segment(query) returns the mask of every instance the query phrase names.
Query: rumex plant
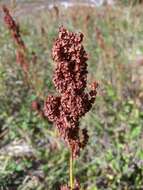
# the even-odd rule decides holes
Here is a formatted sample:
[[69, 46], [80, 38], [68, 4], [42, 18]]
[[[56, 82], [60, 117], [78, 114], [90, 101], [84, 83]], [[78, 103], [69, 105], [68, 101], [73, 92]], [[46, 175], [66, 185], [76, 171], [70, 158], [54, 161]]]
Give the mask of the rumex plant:
[[[88, 141], [88, 137], [87, 128], [80, 130], [79, 125], [79, 119], [83, 116], [90, 110], [95, 100], [96, 94], [97, 84], [95, 81], [91, 86], [92, 90], [88, 93], [84, 92], [87, 85], [87, 55], [82, 44], [83, 34], [78, 34], [70, 32], [63, 27], [61, 27], [59, 31], [59, 35], [53, 47], [52, 53], [53, 59], [56, 63], [56, 67], [53, 78], [53, 82], [56, 88], [59, 93], [58, 96], [49, 95], [45, 101], [44, 112], [45, 116], [51, 121], [52, 121], [57, 128], [61, 137], [63, 138], [69, 147], [71, 153], [70, 164], [71, 168], [72, 166], [72, 162], [73, 158], [76, 158], [79, 154], [81, 149], [85, 147]], [[70, 176], [70, 188], [73, 189], [73, 178], [71, 173]], [[70, 170], [72, 172], [72, 168]]]
[[[33, 90], [34, 90], [36, 95], [42, 94], [42, 93], [37, 91], [36, 89], [37, 89], [35, 84], [39, 82], [37, 81], [36, 80], [34, 84], [32, 80], [31, 81], [30, 70], [30, 63], [35, 62], [36, 62], [36, 56], [34, 52], [32, 52], [32, 58], [33, 59], [29, 60], [28, 55], [28, 49], [25, 44], [22, 38], [20, 29], [19, 25], [14, 19], [11, 15], [9, 10], [6, 6], [2, 6], [2, 8], [4, 15], [4, 22], [7, 27], [9, 30], [11, 34], [12, 38], [15, 43], [16, 47], [16, 61], [18, 65], [20, 65], [21, 68], [24, 74], [24, 81], [28, 87], [29, 87]], [[34, 78], [36, 78], [35, 73], [33, 73]]]
[[[87, 63], [88, 57], [86, 52], [82, 44], [83, 38], [83, 34], [81, 33], [77, 34], [69, 31], [63, 27], [60, 27], [58, 37], [53, 45], [52, 54], [53, 59], [56, 64], [56, 66], [53, 77], [53, 82], [57, 91], [57, 95], [49, 95], [44, 101], [44, 107], [42, 111], [43, 115], [48, 121], [52, 122], [57, 129], [61, 138], [63, 139], [69, 148], [70, 152], [70, 185], [61, 186], [61, 190], [80, 190], [80, 184], [74, 179], [73, 174], [73, 160], [77, 158], [80, 154], [81, 149], [85, 148], [89, 138], [87, 128], [80, 129], [80, 118], [83, 116], [91, 109], [96, 97], [98, 84], [95, 82], [92, 83], [89, 92], [86, 92], [87, 82]], [[18, 47], [17, 53], [18, 55], [17, 57], [25, 73], [28, 73], [28, 67], [26, 57], [25, 45], [21, 37], [18, 26], [10, 14], [8, 9], [4, 5], [3, 9], [4, 15], [4, 21], [8, 28], [11, 32], [14, 40]], [[32, 105], [34, 109], [40, 112], [39, 104], [34, 101]]]
[[12, 37], [14, 41], [17, 46], [16, 56], [17, 60], [17, 63], [20, 64], [20, 65], [25, 73], [26, 75], [28, 72], [28, 65], [26, 57], [26, 47], [24, 41], [23, 41], [20, 33], [20, 29], [19, 26], [15, 21], [10, 14], [10, 13], [7, 7], [5, 6], [1, 7], [3, 8], [4, 16], [4, 21], [6, 25], [11, 33]]

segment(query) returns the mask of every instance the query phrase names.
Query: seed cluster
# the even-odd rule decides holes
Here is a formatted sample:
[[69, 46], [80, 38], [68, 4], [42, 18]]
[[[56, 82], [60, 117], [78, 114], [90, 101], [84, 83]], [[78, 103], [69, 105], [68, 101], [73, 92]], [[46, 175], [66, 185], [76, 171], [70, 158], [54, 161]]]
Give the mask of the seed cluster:
[[17, 63], [21, 66], [24, 72], [27, 73], [28, 71], [28, 65], [27, 60], [25, 55], [26, 47], [23, 40], [22, 39], [20, 32], [19, 26], [15, 21], [11, 15], [7, 7], [5, 6], [3, 6], [2, 9], [3, 9], [4, 17], [4, 21], [6, 25], [11, 33], [13, 39], [18, 48], [17, 47], [16, 55], [16, 59]]
[[87, 85], [87, 59], [88, 61], [87, 55], [82, 44], [83, 38], [83, 34], [79, 33], [79, 34], [71, 32], [64, 28], [62, 26], [59, 30], [59, 34], [57, 39], [54, 44], [52, 51], [53, 60], [56, 62], [56, 67], [53, 78], [53, 82], [56, 88], [60, 95], [58, 96], [49, 95], [45, 102], [44, 109], [44, 113], [47, 118], [58, 128], [60, 136], [62, 137], [69, 146], [71, 150], [72, 154], [74, 158], [79, 155], [80, 149], [85, 147], [88, 141], [88, 136], [87, 129], [80, 130], [79, 125], [79, 119], [83, 116], [90, 110], [95, 100], [96, 94], [97, 84], [95, 81], [92, 85], [91, 90], [89, 93], [84, 92]]
[[24, 49], [25, 47], [25, 45], [21, 37], [19, 27], [18, 25], [14, 20], [10, 14], [8, 8], [5, 6], [3, 6], [3, 11], [5, 15], [4, 17], [4, 21], [10, 31], [11, 31], [13, 38], [18, 46], [22, 46], [20, 47]]

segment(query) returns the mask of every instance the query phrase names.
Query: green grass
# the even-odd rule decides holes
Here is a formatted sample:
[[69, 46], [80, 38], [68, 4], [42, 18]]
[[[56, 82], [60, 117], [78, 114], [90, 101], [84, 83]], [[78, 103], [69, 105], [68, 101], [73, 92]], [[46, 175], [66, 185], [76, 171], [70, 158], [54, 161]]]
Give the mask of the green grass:
[[[88, 67], [89, 71], [89, 83], [95, 79], [99, 81], [99, 88], [96, 102], [92, 110], [85, 117], [81, 119], [81, 127], [87, 127], [90, 137], [88, 145], [82, 152], [79, 158], [75, 163], [74, 174], [80, 179], [82, 188], [89, 190], [141, 190], [143, 187], [143, 148], [142, 131], [143, 121], [143, 79], [141, 74], [143, 70], [143, 66], [142, 62], [136, 62], [143, 53], [143, 14], [141, 6], [129, 7], [119, 6], [115, 7], [102, 7], [98, 9], [80, 7], [66, 11], [61, 8], [57, 16], [55, 11], [48, 11], [22, 16], [18, 20], [20, 24], [24, 40], [29, 50], [29, 58], [33, 57], [31, 52], [35, 52], [37, 56], [37, 62], [30, 66], [31, 77], [33, 72], [38, 79], [37, 88], [39, 92], [44, 92], [44, 96], [55, 92], [52, 82], [52, 73], [54, 69], [54, 64], [51, 57], [51, 50], [54, 39], [57, 36], [58, 28], [62, 24], [70, 30], [83, 32], [85, 36], [84, 40], [84, 44], [89, 55]], [[0, 33], [0, 123], [0, 147], [3, 148], [14, 141], [18, 143], [21, 139], [32, 146], [34, 150], [34, 155], [30, 156], [15, 157], [10, 155], [4, 155], [0, 154], [0, 189], [10, 189], [14, 188], [18, 190], [30, 189], [37, 190], [56, 190], [60, 184], [66, 183], [69, 179], [68, 169], [69, 153], [63, 142], [58, 139], [55, 128], [49, 123], [38, 116], [31, 110], [31, 103], [36, 97], [34, 90], [29, 90], [23, 81], [24, 77], [19, 66], [15, 62], [15, 48], [8, 32], [4, 25], [1, 22]], [[96, 28], [100, 29], [104, 46], [104, 50], [100, 44], [100, 40], [97, 35]], [[35, 174], [36, 170], [38, 174]]]

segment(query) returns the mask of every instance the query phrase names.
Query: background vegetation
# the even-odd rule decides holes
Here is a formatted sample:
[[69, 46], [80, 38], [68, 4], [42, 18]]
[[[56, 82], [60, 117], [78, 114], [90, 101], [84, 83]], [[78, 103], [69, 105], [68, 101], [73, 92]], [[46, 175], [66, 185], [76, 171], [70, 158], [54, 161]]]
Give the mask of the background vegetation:
[[[44, 9], [40, 11], [18, 15], [16, 19], [20, 24], [23, 38], [29, 50], [28, 55], [31, 60], [30, 64], [31, 80], [36, 82], [36, 91], [41, 92], [46, 96], [50, 93], [55, 91], [52, 82], [52, 74], [54, 66], [51, 56], [51, 48], [58, 31], [58, 26], [63, 25], [73, 31], [79, 31], [85, 34], [84, 44], [89, 55], [88, 67], [89, 71], [89, 84], [93, 79], [97, 79], [100, 85], [96, 102], [92, 110], [81, 121], [81, 127], [86, 126], [89, 131], [90, 138], [88, 145], [82, 153], [79, 159], [75, 163], [74, 174], [80, 178], [82, 189], [93, 190], [143, 190], [143, 85], [143, 13], [141, 5], [129, 6], [121, 4], [114, 6], [103, 6], [99, 8], [93, 8], [81, 6], [65, 9], [56, 6], [50, 10]], [[55, 128], [49, 123], [38, 116], [31, 108], [31, 102], [37, 98], [35, 91], [28, 88], [24, 81], [24, 77], [20, 67], [16, 62], [14, 45], [9, 33], [1, 20], [0, 23], [0, 128], [0, 190], [56, 190], [60, 184], [68, 182], [68, 160], [69, 154], [63, 143], [59, 140]]]

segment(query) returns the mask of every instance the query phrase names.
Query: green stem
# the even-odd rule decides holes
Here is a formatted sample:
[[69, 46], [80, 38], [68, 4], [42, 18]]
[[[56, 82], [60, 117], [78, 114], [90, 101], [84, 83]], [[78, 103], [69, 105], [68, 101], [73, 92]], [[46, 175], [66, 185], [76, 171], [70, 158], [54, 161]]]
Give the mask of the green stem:
[[70, 184], [71, 190], [73, 190], [73, 180], [74, 182], [73, 175], [73, 156], [71, 151], [70, 156]]

